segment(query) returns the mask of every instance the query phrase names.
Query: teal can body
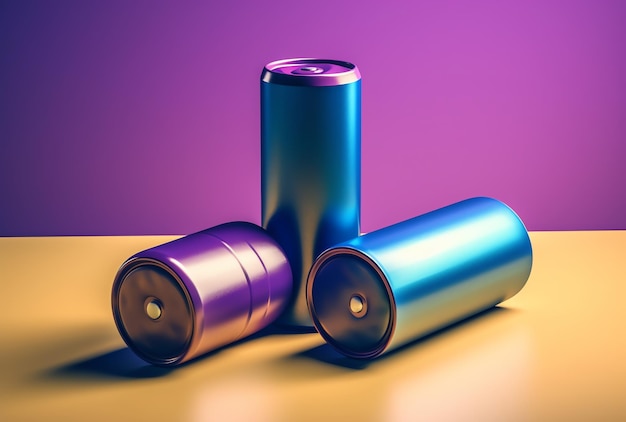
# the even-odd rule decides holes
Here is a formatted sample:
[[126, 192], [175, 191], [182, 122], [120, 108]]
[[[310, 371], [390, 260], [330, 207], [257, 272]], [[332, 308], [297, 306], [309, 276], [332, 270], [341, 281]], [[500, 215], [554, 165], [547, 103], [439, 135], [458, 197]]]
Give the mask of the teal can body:
[[270, 63], [265, 67], [261, 77], [261, 163], [262, 225], [284, 250], [289, 260], [294, 278], [294, 287], [291, 303], [278, 321], [283, 325], [312, 327], [305, 296], [306, 277], [315, 258], [326, 249], [335, 244], [359, 235], [361, 110], [361, 85], [360, 76], [355, 65], [342, 61], [310, 59], [290, 59]]
[[532, 247], [526, 228], [517, 215], [503, 203], [491, 198], [472, 198], [370, 233], [339, 244], [325, 251], [315, 262], [308, 277], [307, 288], [307, 301], [315, 326], [323, 337], [340, 352], [355, 358], [373, 358], [441, 328], [494, 306], [516, 294], [526, 283], [532, 267]]

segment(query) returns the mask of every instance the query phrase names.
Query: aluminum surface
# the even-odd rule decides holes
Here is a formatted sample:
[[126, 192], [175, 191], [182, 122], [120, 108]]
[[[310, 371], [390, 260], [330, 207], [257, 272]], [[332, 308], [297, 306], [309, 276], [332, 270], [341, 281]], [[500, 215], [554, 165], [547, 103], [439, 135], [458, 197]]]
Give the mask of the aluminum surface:
[[277, 318], [287, 305], [292, 289], [292, 274], [284, 253], [278, 244], [261, 228], [250, 223], [234, 222], [214, 227], [138, 253], [126, 261], [120, 268], [113, 284], [112, 305], [115, 322], [123, 339], [134, 352], [148, 362], [159, 365], [176, 365], [259, 331]]
[[290, 262], [294, 278], [294, 289], [291, 304], [278, 322], [285, 325], [313, 327], [307, 308], [305, 294], [306, 276], [315, 258], [328, 247], [359, 235], [361, 110], [361, 86], [360, 75], [355, 65], [341, 61], [310, 59], [290, 59], [270, 63], [264, 68], [261, 78], [261, 136], [262, 224], [284, 249]]
[[505, 204], [490, 198], [472, 198], [370, 233], [339, 244], [325, 251], [315, 262], [308, 277], [307, 301], [316, 328], [329, 343], [348, 356], [358, 358], [373, 358], [448, 325], [494, 306], [516, 294], [526, 283], [532, 267], [532, 248], [526, 229], [517, 215]]
[[354, 64], [344, 61], [308, 58], [298, 58], [296, 59], [285, 59], [272, 62], [266, 65], [261, 76], [261, 81], [268, 83], [301, 86], [335, 86], [357, 82], [361, 77], [358, 68]]

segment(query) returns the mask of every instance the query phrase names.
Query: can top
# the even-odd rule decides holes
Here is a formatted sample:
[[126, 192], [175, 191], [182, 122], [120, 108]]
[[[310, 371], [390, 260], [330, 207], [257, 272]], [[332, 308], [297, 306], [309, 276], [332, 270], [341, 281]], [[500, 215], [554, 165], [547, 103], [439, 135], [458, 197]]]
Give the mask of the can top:
[[308, 86], [331, 86], [348, 84], [362, 79], [356, 65], [345, 61], [310, 58], [295, 58], [275, 61], [268, 64], [264, 67], [261, 77], [262, 82], [281, 84], [285, 85]]

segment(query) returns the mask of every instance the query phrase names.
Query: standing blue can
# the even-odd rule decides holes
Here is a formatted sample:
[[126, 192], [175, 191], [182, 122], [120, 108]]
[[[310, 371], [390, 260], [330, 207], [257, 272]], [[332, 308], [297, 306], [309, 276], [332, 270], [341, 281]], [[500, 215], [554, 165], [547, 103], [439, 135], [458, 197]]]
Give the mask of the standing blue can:
[[284, 325], [309, 327], [313, 325], [307, 309], [305, 290], [306, 277], [314, 260], [321, 252], [335, 244], [359, 235], [361, 110], [361, 84], [359, 71], [355, 65], [344, 61], [313, 59], [288, 59], [272, 62], [265, 66], [261, 76], [261, 140], [262, 224], [283, 248], [289, 260], [294, 278], [294, 286], [291, 304], [278, 321]]
[[530, 274], [532, 263], [532, 249], [528, 234], [521, 220], [508, 206], [492, 198], [472, 198], [347, 241], [326, 250], [315, 262], [308, 277], [307, 300], [315, 326], [328, 343], [347, 356], [357, 358], [373, 358], [436, 330], [496, 305], [516, 294], [525, 284]]

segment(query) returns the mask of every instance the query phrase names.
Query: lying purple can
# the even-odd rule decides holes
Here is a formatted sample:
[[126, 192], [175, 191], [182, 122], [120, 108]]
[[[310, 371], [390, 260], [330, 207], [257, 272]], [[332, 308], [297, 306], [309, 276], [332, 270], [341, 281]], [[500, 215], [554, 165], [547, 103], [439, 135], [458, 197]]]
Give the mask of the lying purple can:
[[176, 365], [255, 333], [275, 320], [285, 308], [291, 295], [293, 280], [289, 264], [281, 247], [261, 228], [251, 223], [235, 222], [221, 225], [139, 252], [122, 264], [114, 280], [112, 292], [112, 306], [115, 323], [124, 341], [142, 359], [156, 365]]

